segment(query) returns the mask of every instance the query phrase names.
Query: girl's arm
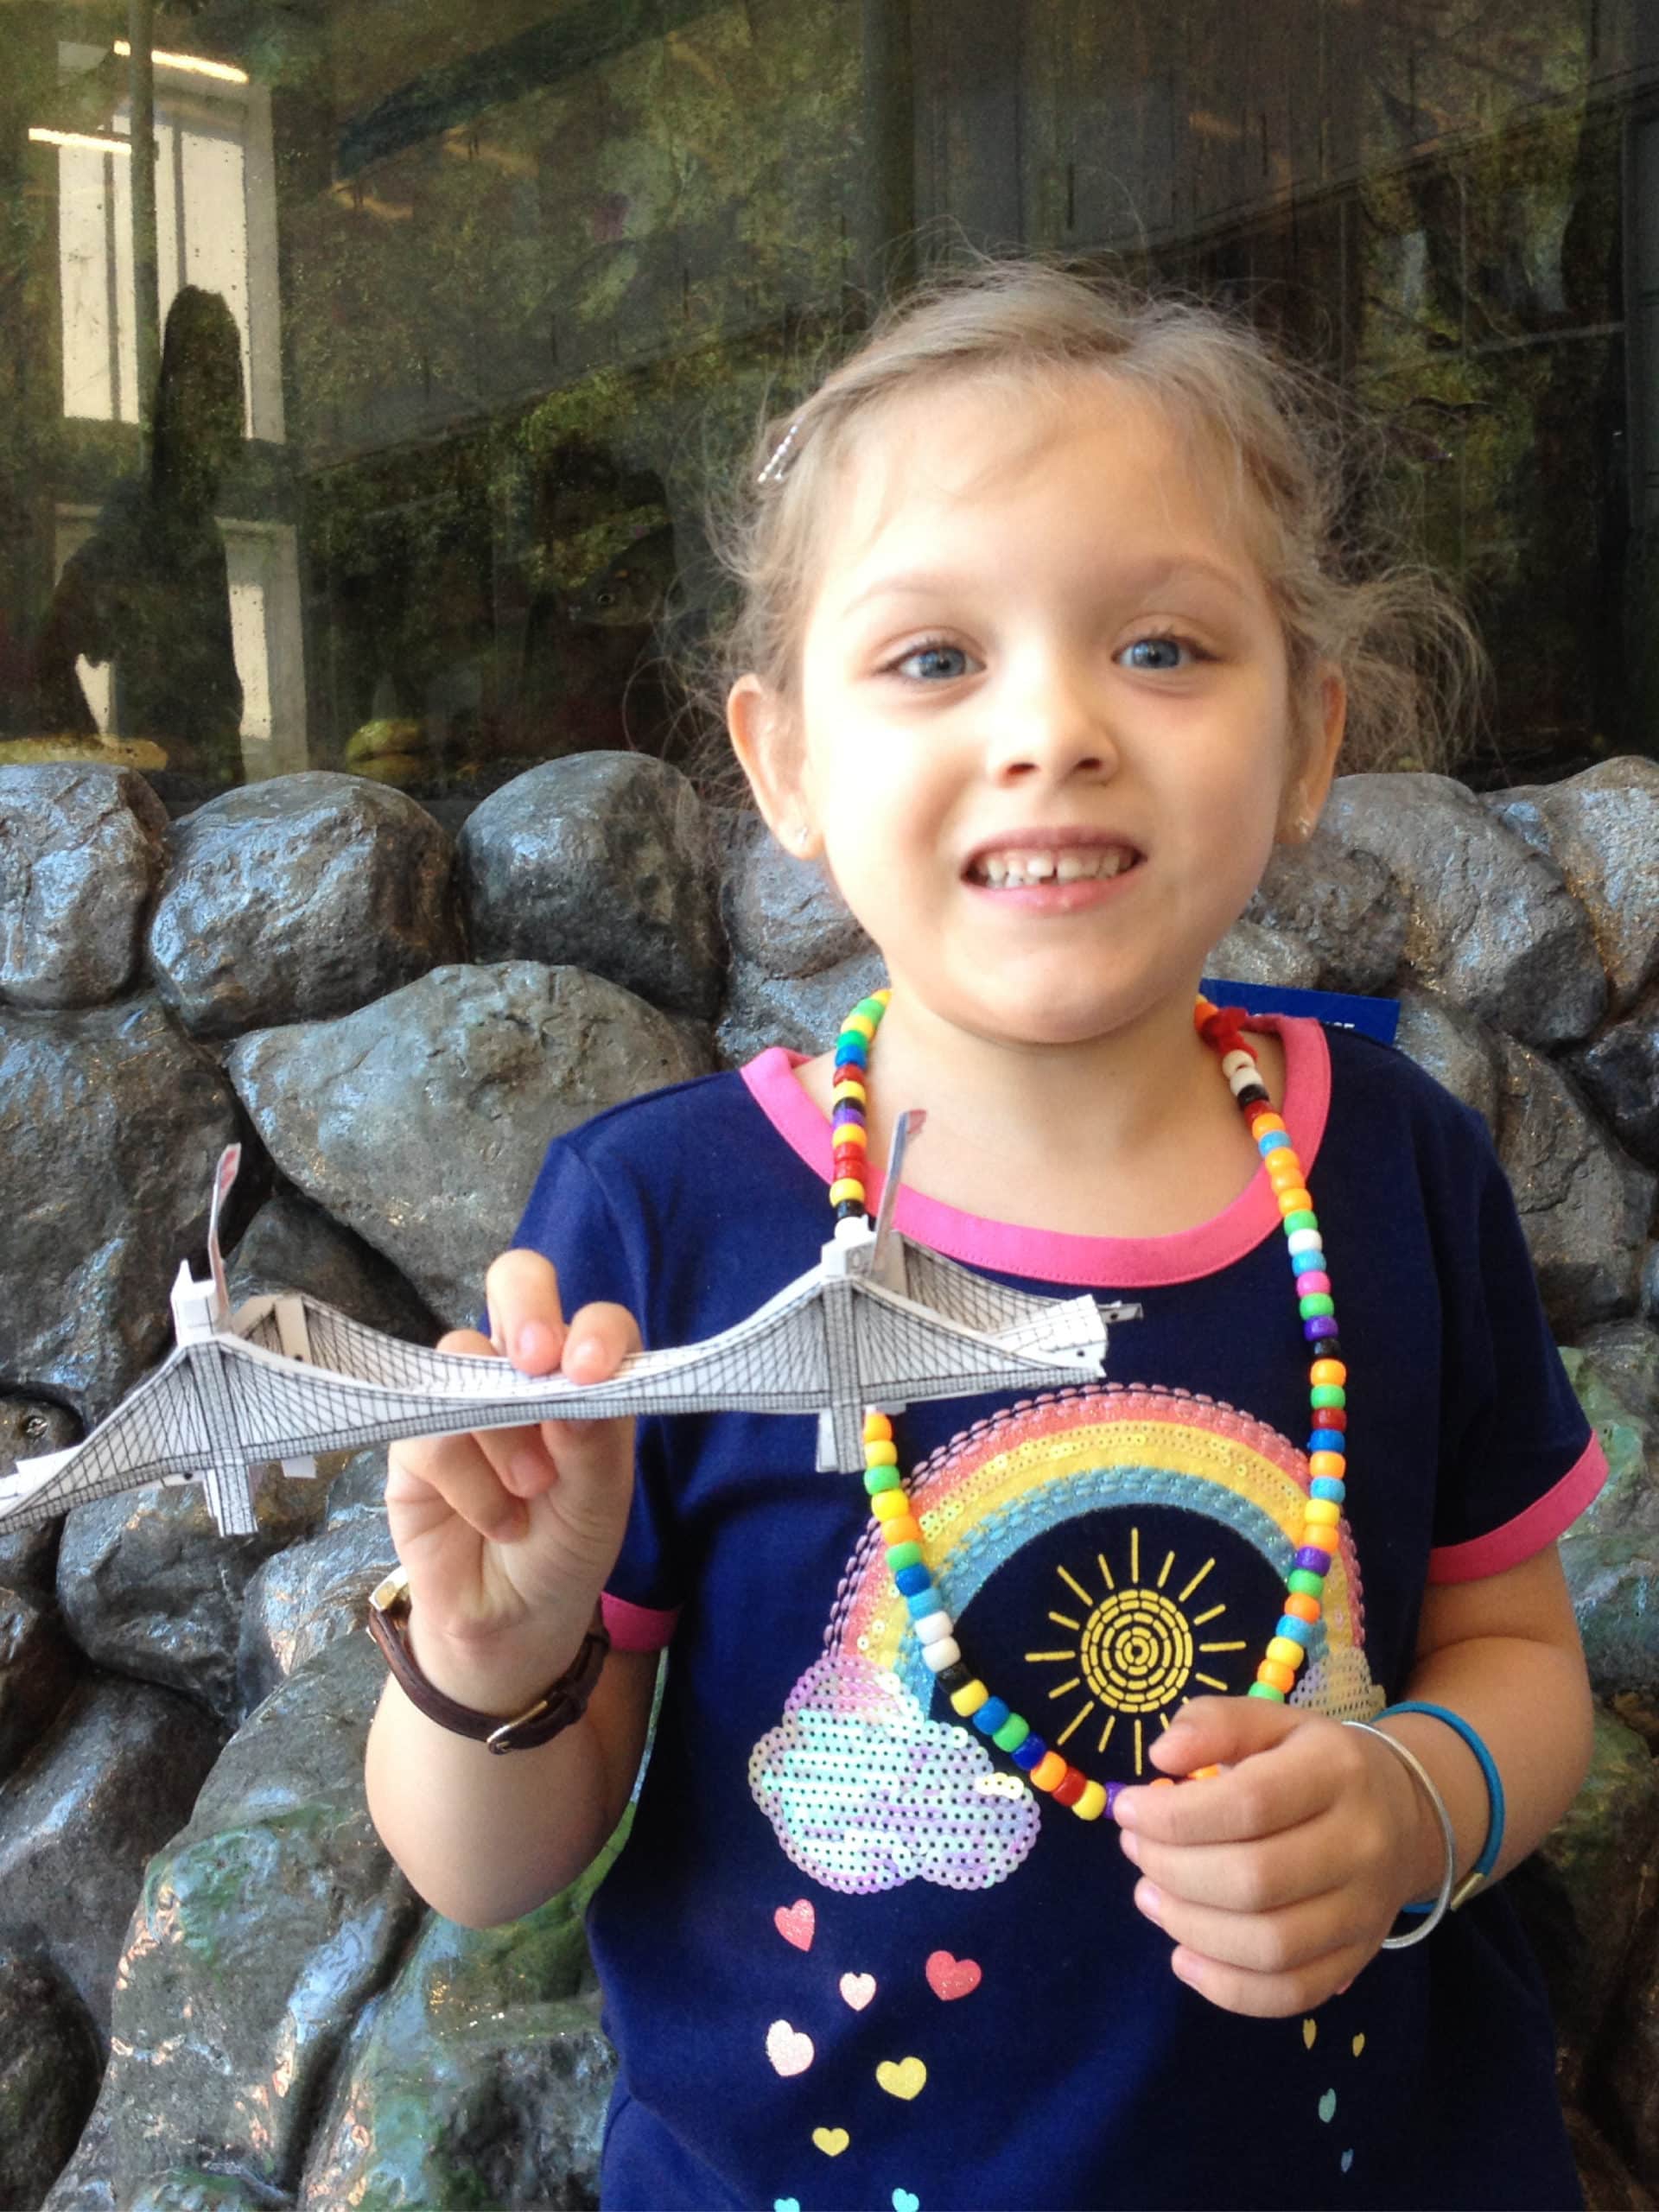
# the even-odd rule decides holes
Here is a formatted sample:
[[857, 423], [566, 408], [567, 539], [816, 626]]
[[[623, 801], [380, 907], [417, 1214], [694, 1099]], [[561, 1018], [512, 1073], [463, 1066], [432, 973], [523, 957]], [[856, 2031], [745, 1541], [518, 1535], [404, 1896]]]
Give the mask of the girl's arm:
[[[382, 1839], [420, 1896], [446, 1917], [474, 1928], [511, 1921], [532, 1910], [576, 1878], [596, 1857], [626, 1805], [645, 1746], [658, 1654], [611, 1650], [582, 1719], [543, 1746], [502, 1755], [439, 1727], [419, 1713], [390, 1676], [368, 1739], [366, 1780], [370, 1812]], [[537, 1694], [548, 1677], [531, 1688], [442, 1666], [423, 1649], [411, 1624], [411, 1637], [423, 1672], [448, 1694], [481, 1711], [505, 1713]]]
[[[1172, 1969], [1224, 2010], [1277, 2018], [1313, 2007], [1345, 1986], [1378, 1950], [1403, 1903], [1433, 1896], [1443, 1872], [1444, 1840], [1422, 1792], [1402, 1763], [1364, 1732], [1322, 1715], [1247, 1698], [1205, 1698], [1185, 1706], [1151, 1754], [1168, 1776], [1222, 1764], [1222, 1776], [1173, 1789], [1138, 1789], [1121, 1795], [1115, 1807], [1125, 1853], [1141, 1872], [1135, 1902], [1173, 1940]], [[1590, 1764], [1592, 1710], [1583, 1656], [1560, 1561], [1553, 1546], [1517, 1567], [1478, 1581], [1430, 1587], [1407, 1695], [1446, 1706], [1469, 1720], [1487, 1744], [1503, 1781], [1508, 1812], [1500, 1873], [1536, 1847], [1571, 1802]], [[1455, 1833], [1459, 1877], [1478, 1857], [1487, 1833], [1487, 1791], [1477, 1761], [1456, 1732], [1428, 1716], [1404, 1715], [1380, 1724], [1419, 1757], [1445, 1799]]]

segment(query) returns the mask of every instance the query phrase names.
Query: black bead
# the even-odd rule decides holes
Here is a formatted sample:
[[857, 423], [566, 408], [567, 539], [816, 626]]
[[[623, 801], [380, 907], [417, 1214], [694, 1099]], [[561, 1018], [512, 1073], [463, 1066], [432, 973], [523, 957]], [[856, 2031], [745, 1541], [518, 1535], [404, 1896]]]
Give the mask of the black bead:
[[1338, 1338], [1332, 1337], [1318, 1339], [1313, 1349], [1315, 1358], [1341, 1359], [1343, 1356]]
[[1256, 1083], [1250, 1083], [1235, 1095], [1241, 1110], [1256, 1103], [1271, 1103], [1270, 1095], [1265, 1086]]
[[861, 1200], [849, 1198], [837, 1203], [835, 1209], [835, 1219], [838, 1221], [849, 1218], [865, 1218], [867, 1208]]
[[958, 1662], [939, 1671], [934, 1677], [936, 1684], [948, 1697], [975, 1679], [971, 1669], [965, 1662]]

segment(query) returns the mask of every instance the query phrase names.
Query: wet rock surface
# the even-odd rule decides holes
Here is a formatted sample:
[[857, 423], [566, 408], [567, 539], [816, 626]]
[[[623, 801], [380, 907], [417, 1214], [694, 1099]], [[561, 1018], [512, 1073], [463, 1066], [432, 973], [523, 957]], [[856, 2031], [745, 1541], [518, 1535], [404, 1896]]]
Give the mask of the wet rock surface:
[[842, 1018], [861, 998], [882, 987], [887, 979], [880, 956], [872, 948], [804, 977], [774, 976], [747, 959], [734, 960], [725, 1011], [716, 1033], [720, 1053], [728, 1065], [738, 1067], [773, 1045], [814, 1056], [832, 1046]]
[[144, 779], [130, 768], [67, 762], [0, 767], [0, 1001], [37, 1010], [82, 1008], [111, 1001], [126, 990], [137, 974], [148, 913], [168, 863], [168, 827], [166, 810]]
[[1659, 762], [1627, 755], [1605, 761], [1555, 785], [1523, 787], [1490, 795], [1486, 803], [1498, 817], [1550, 857], [1590, 917], [1610, 987], [1610, 1011], [1625, 1012], [1659, 976]]
[[102, 1418], [171, 1343], [168, 1292], [180, 1257], [204, 1243], [212, 1163], [238, 1132], [234, 1096], [218, 1068], [175, 1027], [156, 999], [146, 997], [87, 1013], [32, 1016], [0, 1010], [0, 1383], [23, 1395], [35, 1389], [67, 1403], [86, 1421]]
[[1332, 830], [1320, 825], [1305, 844], [1276, 847], [1263, 880], [1246, 910], [1245, 920], [1301, 941], [1316, 955], [1320, 988], [1361, 994], [1386, 991], [1403, 960], [1409, 921], [1409, 902], [1389, 868], [1373, 853], [1347, 843]]
[[82, 1663], [50, 1601], [0, 1584], [0, 1781], [16, 1770], [46, 1732], [53, 1719], [65, 1706], [83, 1671]]
[[442, 1328], [410, 1285], [378, 1252], [315, 1206], [290, 1192], [272, 1198], [258, 1210], [238, 1245], [228, 1276], [233, 1306], [258, 1294], [302, 1291], [385, 1333], [428, 1346], [435, 1343]]
[[345, 1020], [261, 1033], [232, 1048], [229, 1071], [265, 1147], [291, 1183], [391, 1261], [447, 1327], [472, 1325], [488, 1262], [507, 1246], [550, 1138], [626, 1097], [704, 1072], [669, 1019], [618, 986], [576, 969], [518, 963], [443, 969]]
[[194, 1703], [152, 1685], [100, 1675], [80, 1689], [29, 1758], [0, 1784], [0, 1894], [8, 1899], [8, 1913], [43, 1944], [103, 2035], [107, 2035], [117, 1960], [149, 1856], [179, 1829], [224, 1740], [224, 1731]]
[[1592, 1042], [1570, 1057], [1570, 1066], [1591, 1102], [1604, 1116], [1625, 1149], [1649, 1166], [1659, 1166], [1659, 993], [1655, 993], [1627, 1019], [1608, 1027]]
[[1484, 1024], [1434, 995], [1410, 988], [1400, 993], [1400, 1013], [1395, 1046], [1465, 1103], [1478, 1111], [1495, 1137], [1498, 1129], [1502, 1090], [1501, 1039]]
[[1212, 980], [1311, 989], [1321, 982], [1321, 961], [1313, 946], [1301, 938], [1244, 918], [1235, 925], [1209, 953], [1205, 963], [1205, 975]]
[[719, 915], [715, 853], [702, 804], [690, 782], [674, 767], [648, 755], [603, 751], [570, 755], [528, 772], [487, 798], [467, 819], [460, 840], [461, 871], [475, 960], [482, 962], [529, 961], [585, 969], [668, 1010], [711, 1020], [720, 1006], [725, 950]]
[[12, 2212], [35, 2212], [73, 2149], [96, 2096], [102, 2061], [95, 2037], [79, 2000], [41, 1948], [6, 1933], [0, 1924], [0, 2202]]
[[327, 1018], [362, 1006], [460, 954], [461, 940], [453, 895], [454, 847], [446, 832], [415, 802], [391, 787], [353, 776], [311, 771], [244, 786], [199, 809], [175, 826], [174, 858], [149, 933], [148, 963], [159, 992], [193, 1034], [222, 1039], [276, 1024]]
[[58, 2209], [125, 2202], [133, 2186], [178, 2188], [180, 2171], [207, 2160], [291, 2199], [317, 2101], [354, 2016], [386, 1981], [421, 1913], [418, 1904], [377, 1840], [363, 1801], [361, 1768], [367, 1725], [385, 1670], [367, 1637], [332, 1647], [258, 1708], [218, 1763], [189, 1820], [149, 1868], [117, 1973], [110, 2060], [95, 2112], [51, 2200]]
[[1643, 1703], [1659, 1705], [1659, 1656], [1650, 1624], [1659, 1607], [1659, 1400], [1644, 1378], [1659, 1351], [1659, 1335], [1639, 1323], [1625, 1322], [1589, 1332], [1586, 1345], [1563, 1351], [1567, 1370], [1608, 1460], [1609, 1476], [1600, 1493], [1560, 1539], [1560, 1557], [1573, 1597], [1592, 1681], [1598, 1695], [1608, 1700], [1632, 1697]]
[[254, 1497], [257, 1535], [219, 1537], [201, 1484], [151, 1485], [77, 1507], [66, 1518], [58, 1561], [58, 1595], [64, 1618], [82, 1651], [102, 1667], [177, 1690], [207, 1707], [228, 1732], [241, 1718], [236, 1660], [247, 1586], [264, 1561], [310, 1533], [322, 1519], [327, 1494], [319, 1482], [291, 1479], [272, 1471], [263, 1478]]
[[741, 817], [731, 831], [720, 905], [734, 957], [779, 978], [810, 976], [872, 950], [869, 942], [823, 866], [793, 857], [780, 846], [759, 817]]
[[382, 1447], [358, 1456], [368, 1463], [372, 1498], [331, 1513], [322, 1531], [269, 1558], [251, 1579], [242, 1609], [238, 1661], [238, 1694], [244, 1710], [251, 1709], [285, 1677], [308, 1663], [327, 1643], [363, 1630], [368, 1595], [397, 1563], [382, 1497], [385, 1478], [385, 1452]]
[[1605, 1007], [1607, 988], [1588, 915], [1572, 896], [1558, 868], [1463, 787], [1444, 776], [1357, 775], [1337, 779], [1325, 810], [1323, 828], [1349, 849], [1370, 854], [1389, 868], [1408, 899], [1409, 917], [1402, 960], [1416, 978], [1480, 1018], [1529, 1044], [1548, 1046], [1588, 1036]]

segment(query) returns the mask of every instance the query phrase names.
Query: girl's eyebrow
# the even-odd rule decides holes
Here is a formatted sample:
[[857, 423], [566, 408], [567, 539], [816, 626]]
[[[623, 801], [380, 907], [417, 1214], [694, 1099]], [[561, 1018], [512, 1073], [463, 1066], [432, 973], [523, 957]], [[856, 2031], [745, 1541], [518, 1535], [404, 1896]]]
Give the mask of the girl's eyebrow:
[[[1188, 582], [1218, 586], [1236, 600], [1248, 602], [1250, 595], [1233, 569], [1198, 555], [1156, 559], [1113, 579], [1117, 587], [1138, 596]], [[870, 601], [882, 597], [946, 595], [963, 586], [963, 578], [949, 572], [912, 571], [877, 577], [844, 602], [840, 612], [843, 620]]]

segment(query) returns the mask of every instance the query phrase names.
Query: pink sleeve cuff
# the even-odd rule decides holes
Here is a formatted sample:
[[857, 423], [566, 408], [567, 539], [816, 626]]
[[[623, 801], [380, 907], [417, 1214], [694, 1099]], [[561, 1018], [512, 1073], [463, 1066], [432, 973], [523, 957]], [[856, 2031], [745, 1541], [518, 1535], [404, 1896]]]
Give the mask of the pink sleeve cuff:
[[1593, 1433], [1576, 1463], [1553, 1487], [1522, 1512], [1490, 1533], [1460, 1543], [1437, 1548], [1431, 1552], [1428, 1579], [1431, 1584], [1453, 1583], [1487, 1577], [1521, 1564], [1555, 1541], [1599, 1493], [1609, 1473], [1605, 1456], [1598, 1437]]
[[607, 1592], [601, 1597], [601, 1618], [615, 1649], [638, 1652], [658, 1651], [665, 1647], [671, 1638], [678, 1617], [678, 1609], [664, 1610], [640, 1606]]

